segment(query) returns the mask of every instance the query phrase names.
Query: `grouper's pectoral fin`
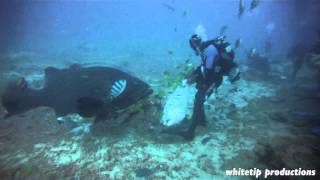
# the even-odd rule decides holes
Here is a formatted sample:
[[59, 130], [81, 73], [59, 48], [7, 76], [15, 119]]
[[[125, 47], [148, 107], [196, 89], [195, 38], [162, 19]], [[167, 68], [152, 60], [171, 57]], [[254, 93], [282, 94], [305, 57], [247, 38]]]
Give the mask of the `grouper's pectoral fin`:
[[77, 100], [77, 112], [80, 116], [85, 117], [95, 117], [99, 120], [106, 119], [109, 112], [109, 109], [106, 103], [98, 99], [90, 97], [82, 97]]

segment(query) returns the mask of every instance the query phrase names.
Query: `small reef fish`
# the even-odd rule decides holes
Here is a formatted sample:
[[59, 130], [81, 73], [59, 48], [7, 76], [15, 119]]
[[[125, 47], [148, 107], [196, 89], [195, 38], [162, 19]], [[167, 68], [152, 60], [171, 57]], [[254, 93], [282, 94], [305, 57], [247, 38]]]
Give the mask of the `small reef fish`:
[[172, 6], [168, 4], [165, 3], [161, 4], [169, 10], [174, 12], [175, 10], [176, 9]]
[[182, 14], [183, 17], [186, 17], [188, 15], [188, 11], [186, 10], [184, 10]]
[[242, 43], [242, 40], [243, 39], [239, 38], [235, 41], [235, 48], [233, 49], [236, 49], [240, 47]]
[[177, 28], [174, 28], [174, 32], [177, 32]]
[[255, 8], [260, 4], [260, 0], [253, 0], [251, 1], [250, 10], [256, 9]]
[[241, 18], [245, 10], [245, 6], [243, 0], [239, 0], [239, 8], [238, 17]]

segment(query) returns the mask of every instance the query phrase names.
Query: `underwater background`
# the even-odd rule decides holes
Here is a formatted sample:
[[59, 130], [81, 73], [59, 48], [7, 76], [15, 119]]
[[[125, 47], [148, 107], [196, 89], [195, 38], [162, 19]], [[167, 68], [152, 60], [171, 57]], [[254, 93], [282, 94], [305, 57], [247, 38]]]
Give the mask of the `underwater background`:
[[[319, 60], [308, 66], [302, 67], [294, 81], [290, 78], [293, 67], [288, 53], [295, 44], [302, 43], [306, 47], [310, 47], [320, 41], [320, 0], [260, 0], [258, 6], [250, 10], [251, 0], [243, 0], [245, 11], [239, 16], [239, 0], [64, 0], [33, 0], [7, 1], [0, 1], [0, 94], [4, 93], [7, 82], [14, 76], [24, 77], [33, 88], [42, 88], [44, 81], [44, 69], [49, 66], [64, 68], [74, 64], [93, 66], [111, 66], [130, 73], [148, 83], [154, 90], [153, 95], [146, 100], [120, 112], [119, 117], [98, 125], [86, 126], [93, 122], [74, 114], [63, 117], [63, 124], [58, 120], [53, 110], [47, 107], [36, 108], [22, 114], [5, 118], [6, 110], [0, 105], [0, 179], [256, 179], [252, 176], [226, 176], [225, 170], [235, 168], [250, 169], [254, 168], [267, 169], [309, 169], [318, 171], [320, 166], [320, 105]], [[205, 32], [209, 40], [221, 35], [226, 35], [226, 39], [235, 49], [235, 59], [241, 70], [241, 80], [234, 85], [226, 82], [219, 89], [206, 103], [206, 110], [208, 125], [197, 130], [196, 138], [191, 143], [175, 136], [155, 133], [159, 125], [164, 102], [167, 96], [179, 83], [185, 70], [183, 66], [194, 67], [200, 65], [200, 58], [194, 54], [189, 44], [189, 37], [199, 29]], [[250, 66], [247, 55], [252, 47], [268, 58], [271, 69], [268, 75], [262, 73], [261, 66]], [[292, 176], [278, 177], [274, 179], [304, 179], [304, 176]], [[82, 131], [71, 131], [80, 126]], [[236, 47], [235, 43], [240, 39], [241, 43]]]

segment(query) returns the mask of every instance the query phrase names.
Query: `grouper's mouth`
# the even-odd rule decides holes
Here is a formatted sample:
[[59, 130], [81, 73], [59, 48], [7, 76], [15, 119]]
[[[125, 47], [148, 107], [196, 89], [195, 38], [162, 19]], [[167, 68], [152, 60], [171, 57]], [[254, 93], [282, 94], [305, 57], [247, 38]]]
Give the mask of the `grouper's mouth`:
[[153, 93], [153, 91], [150, 87], [146, 87], [146, 89], [145, 87], [137, 97], [137, 99], [138, 101], [145, 98], [149, 96]]

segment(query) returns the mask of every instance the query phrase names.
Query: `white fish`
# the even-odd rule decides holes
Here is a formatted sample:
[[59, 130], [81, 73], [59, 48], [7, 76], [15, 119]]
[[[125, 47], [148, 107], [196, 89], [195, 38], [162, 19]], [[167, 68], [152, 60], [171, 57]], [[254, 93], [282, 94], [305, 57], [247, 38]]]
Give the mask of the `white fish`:
[[196, 91], [195, 85], [181, 85], [176, 88], [174, 92], [167, 96], [163, 111], [161, 122], [163, 125], [167, 126], [171, 126], [179, 124], [182, 120], [186, 118], [190, 118], [190, 117], [192, 113], [193, 103]]

